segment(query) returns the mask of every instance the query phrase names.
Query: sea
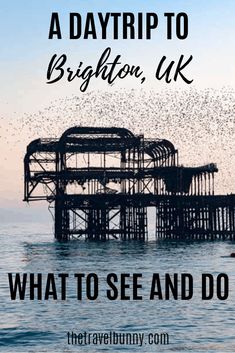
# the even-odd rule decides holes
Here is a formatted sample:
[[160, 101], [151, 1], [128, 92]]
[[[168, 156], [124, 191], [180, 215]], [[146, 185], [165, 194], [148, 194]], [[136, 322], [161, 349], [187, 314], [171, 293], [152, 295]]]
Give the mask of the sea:
[[[11, 222], [0, 224], [0, 352], [158, 352], [235, 352], [235, 258], [230, 257], [231, 252], [235, 252], [235, 243], [230, 241], [187, 241], [164, 239], [155, 239], [153, 234], [149, 234], [149, 241], [120, 241], [116, 240], [100, 241], [72, 240], [63, 244], [54, 240], [52, 228], [48, 224]], [[12, 283], [15, 284], [16, 273], [20, 273], [20, 281], [27, 273], [24, 298], [19, 299], [19, 293], [12, 299], [8, 273], [12, 273]], [[41, 288], [42, 298], [38, 299], [37, 288], [33, 288], [34, 299], [30, 298], [30, 274], [34, 274], [34, 280], [38, 279], [37, 275], [41, 274], [42, 284]], [[185, 280], [185, 293], [189, 294], [189, 276], [191, 280], [191, 299], [183, 298], [183, 276]], [[62, 298], [62, 282], [60, 274], [67, 274], [64, 285], [66, 298]], [[202, 278], [204, 278], [205, 295], [202, 299]]]

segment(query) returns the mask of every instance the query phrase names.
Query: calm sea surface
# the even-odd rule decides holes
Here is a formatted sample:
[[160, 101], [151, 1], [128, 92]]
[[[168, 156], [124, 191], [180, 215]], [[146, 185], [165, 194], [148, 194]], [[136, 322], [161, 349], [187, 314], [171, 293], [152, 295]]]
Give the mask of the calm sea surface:
[[[1, 224], [0, 232], [0, 352], [84, 352], [115, 351], [134, 352], [235, 352], [235, 259], [228, 256], [235, 251], [235, 243], [218, 241], [188, 242], [163, 240], [159, 241], [151, 240], [145, 243], [136, 241], [125, 242], [117, 241], [98, 242], [74, 241], [62, 244], [54, 241], [50, 227], [36, 224], [24, 224], [12, 225]], [[42, 273], [45, 284], [47, 273], [55, 273], [58, 296], [58, 300], [39, 300], [30, 301], [28, 293], [25, 300], [12, 301], [9, 295], [8, 272], [33, 273]], [[170, 345], [150, 345], [146, 340], [142, 347], [138, 345], [114, 345], [108, 344], [74, 345], [68, 344], [67, 332], [94, 334], [95, 333], [143, 333], [145, 338], [152, 333], [168, 333]], [[149, 299], [152, 275], [159, 272], [164, 296], [164, 273], [190, 273], [193, 277], [193, 299], [186, 301], [173, 299], [169, 300]], [[109, 300], [106, 294], [107, 286], [106, 277], [110, 272], [119, 273], [142, 273], [142, 289], [140, 293], [144, 296], [141, 301]], [[229, 298], [223, 302], [215, 298], [206, 302], [201, 299], [201, 273], [209, 273], [216, 277], [221, 271], [229, 275]], [[86, 300], [86, 285], [83, 286], [83, 298], [80, 302], [76, 297], [77, 289], [74, 273], [96, 273], [99, 279], [99, 295], [95, 301]], [[58, 273], [68, 273], [67, 292], [67, 301], [60, 300], [60, 283], [57, 277]], [[133, 292], [127, 289], [128, 295]], [[132, 277], [127, 281], [131, 284]]]

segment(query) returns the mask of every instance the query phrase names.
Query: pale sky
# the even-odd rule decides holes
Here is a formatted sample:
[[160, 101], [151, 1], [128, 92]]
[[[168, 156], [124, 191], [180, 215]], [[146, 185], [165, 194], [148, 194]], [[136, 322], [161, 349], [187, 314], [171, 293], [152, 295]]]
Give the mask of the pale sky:
[[[91, 111], [87, 108], [86, 97], [97, 97], [98, 102], [102, 105], [102, 92], [99, 96], [99, 90], [113, 96], [120, 90], [152, 90], [156, 95], [166, 89], [175, 91], [204, 90], [210, 88], [220, 92], [220, 112], [226, 115], [223, 125], [223, 116], [212, 122], [213, 130], [206, 131], [209, 139], [213, 137], [213, 141], [204, 138], [213, 161], [222, 163], [223, 177], [226, 181], [218, 191], [231, 192], [234, 184], [231, 171], [229, 171], [231, 160], [229, 153], [233, 156], [234, 144], [232, 130], [234, 133], [234, 106], [231, 93], [225, 107], [221, 108], [223, 86], [227, 91], [235, 88], [235, 49], [234, 45], [235, 31], [234, 17], [235, 5], [234, 0], [212, 0], [204, 1], [192, 0], [128, 1], [102, 1], [54, 0], [49, 1], [9, 0], [1, 3], [0, 39], [1, 43], [0, 68], [1, 79], [0, 106], [0, 147], [1, 153], [0, 168], [0, 207], [22, 207], [23, 176], [22, 159], [27, 144], [32, 139], [42, 134], [55, 135], [76, 122], [86, 125], [85, 114], [92, 114], [86, 118], [92, 123], [99, 119], [100, 111], [95, 110], [93, 102]], [[84, 19], [87, 12], [125, 12], [156, 12], [159, 18], [159, 24], [155, 34], [151, 40], [91, 40], [68, 40], [69, 12], [79, 12]], [[70, 66], [75, 68], [81, 60], [88, 65], [95, 65], [104, 49], [110, 45], [113, 58], [120, 53], [122, 62], [142, 66], [147, 80], [142, 86], [136, 79], [122, 80], [111, 86], [99, 79], [92, 81], [86, 93], [79, 93], [79, 81], [71, 83], [63, 81], [50, 85], [46, 85], [46, 72], [49, 61], [53, 54], [66, 54]], [[187, 59], [192, 54], [193, 60], [185, 72], [195, 81], [190, 85], [180, 82], [167, 85], [153, 78], [157, 64], [164, 54], [169, 61], [178, 59], [182, 53]], [[183, 151], [183, 137], [182, 132], [177, 133], [177, 119], [172, 119], [172, 129], [176, 131], [175, 135], [170, 131], [164, 130], [163, 119], [159, 128], [154, 124], [154, 135], [161, 138], [168, 137], [180, 147], [184, 164], [194, 159], [186, 153], [192, 147], [197, 155], [194, 160], [200, 162], [198, 155], [202, 153], [202, 160], [206, 162], [207, 156], [203, 154], [194, 138], [193, 123], [184, 129], [187, 137], [187, 148]], [[189, 31], [187, 39], [183, 40], [176, 39], [166, 40], [166, 25], [165, 12], [184, 12], [188, 14], [189, 24]], [[63, 40], [48, 40], [49, 25], [52, 11], [59, 13]], [[124, 107], [114, 106], [116, 110], [123, 109], [126, 114], [126, 128], [131, 126], [132, 107]], [[219, 111], [211, 100], [203, 114], [209, 118]], [[82, 103], [79, 111], [74, 108], [74, 101], [69, 98], [79, 96]], [[169, 114], [177, 114], [178, 109], [165, 103], [164, 117], [169, 105]], [[153, 108], [148, 112], [152, 122], [154, 118]], [[190, 113], [185, 107], [185, 114], [192, 113], [194, 105], [190, 104]], [[142, 126], [142, 132], [148, 133], [152, 129]], [[110, 104], [106, 115], [112, 119]], [[54, 121], [56, 115], [57, 127], [47, 121]], [[173, 92], [175, 105], [180, 102]], [[215, 97], [217, 93], [210, 92], [211, 97]], [[195, 129], [195, 137], [198, 129], [198, 123]], [[61, 109], [61, 103], [67, 108]], [[48, 110], [53, 105], [53, 112]], [[143, 105], [148, 101], [144, 98]], [[32, 120], [32, 127], [28, 125]], [[71, 124], [69, 119], [72, 113]], [[114, 125], [118, 124], [115, 118]]]

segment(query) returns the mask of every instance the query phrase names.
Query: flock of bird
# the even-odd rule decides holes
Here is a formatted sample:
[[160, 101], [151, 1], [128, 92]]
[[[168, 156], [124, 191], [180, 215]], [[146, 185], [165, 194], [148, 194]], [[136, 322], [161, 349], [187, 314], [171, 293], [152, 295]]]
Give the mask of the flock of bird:
[[[232, 192], [234, 169], [235, 163], [234, 136], [235, 128], [234, 111], [235, 107], [234, 92], [231, 88], [223, 88], [218, 90], [214, 89], [163, 90], [159, 92], [151, 90], [123, 90], [93, 91], [69, 97], [58, 99], [36, 113], [26, 113], [22, 116], [9, 119], [0, 118], [0, 140], [9, 151], [16, 152], [23, 159], [27, 144], [33, 139], [41, 137], [54, 137], [59, 138], [65, 129], [74, 126], [109, 126], [124, 127], [137, 134], [143, 134], [147, 137], [165, 138], [171, 141], [179, 151], [180, 163], [186, 165], [202, 165], [210, 162], [217, 163], [219, 168], [219, 173], [217, 177], [218, 192], [228, 193]], [[4, 156], [5, 163], [11, 162], [8, 156]]]

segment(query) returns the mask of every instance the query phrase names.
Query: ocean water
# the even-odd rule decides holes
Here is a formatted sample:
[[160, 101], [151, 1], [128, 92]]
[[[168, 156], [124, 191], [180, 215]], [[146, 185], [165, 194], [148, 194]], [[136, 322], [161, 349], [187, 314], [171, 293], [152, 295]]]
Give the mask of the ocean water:
[[[152, 239], [147, 242], [131, 241], [113, 241], [101, 242], [75, 241], [60, 243], [54, 241], [52, 232], [48, 224], [1, 224], [0, 232], [0, 352], [103, 352], [107, 351], [146, 352], [235, 352], [235, 259], [228, 256], [235, 251], [235, 243], [218, 241], [196, 241], [156, 240]], [[42, 273], [43, 283], [43, 300], [30, 300], [27, 290], [25, 300], [11, 300], [8, 278], [8, 273]], [[77, 344], [68, 344], [68, 333], [85, 334], [144, 334], [143, 344], [118, 344], [105, 343]], [[95, 273], [98, 278], [98, 296], [96, 300], [87, 300], [86, 277], [82, 283], [82, 300], [77, 300], [77, 284], [74, 273], [82, 273], [86, 276], [90, 273]], [[166, 273], [178, 273], [179, 298], [166, 300], [165, 296], [164, 277]], [[214, 297], [210, 300], [201, 300], [201, 278], [203, 273], [211, 273], [215, 279]], [[225, 300], [218, 300], [216, 293], [216, 279], [219, 273], [227, 273], [229, 280], [229, 297]], [[181, 273], [190, 273], [193, 278], [193, 297], [189, 300], [181, 300]], [[45, 286], [48, 273], [55, 273], [58, 300], [44, 300]], [[118, 275], [118, 296], [116, 300], [108, 300], [107, 293], [108, 285], [106, 279], [110, 272]], [[163, 297], [161, 301], [157, 295], [153, 300], [149, 299], [153, 273], [159, 273]], [[142, 300], [133, 300], [132, 293], [133, 273], [142, 273], [140, 280]], [[120, 273], [128, 273], [132, 276], [126, 279], [131, 288], [126, 288], [126, 294], [130, 296], [130, 300], [120, 300]], [[67, 273], [67, 300], [61, 300], [58, 273]], [[157, 343], [151, 345], [147, 339], [152, 332], [159, 338], [164, 333], [168, 333], [169, 345]], [[91, 296], [94, 291], [91, 280]]]

